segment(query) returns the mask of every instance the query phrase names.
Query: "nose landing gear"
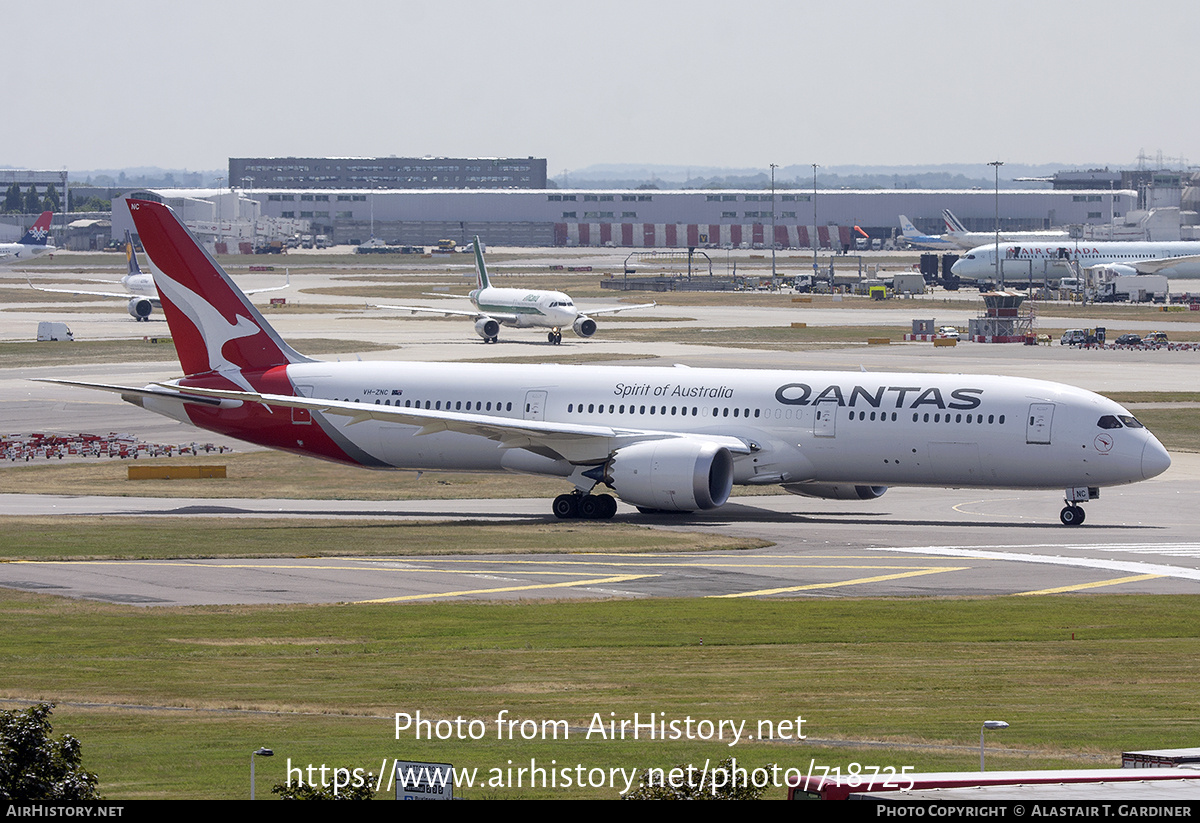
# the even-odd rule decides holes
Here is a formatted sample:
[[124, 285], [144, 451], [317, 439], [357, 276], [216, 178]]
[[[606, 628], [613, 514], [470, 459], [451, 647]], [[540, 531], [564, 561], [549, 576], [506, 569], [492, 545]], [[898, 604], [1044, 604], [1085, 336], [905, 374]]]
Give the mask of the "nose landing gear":
[[1060, 511], [1060, 521], [1067, 526], [1077, 526], [1082, 524], [1085, 519], [1084, 509], [1077, 504], [1099, 498], [1099, 487], [1073, 487], [1065, 490], [1064, 501], [1067, 505]]
[[1082, 524], [1085, 519], [1085, 513], [1082, 507], [1075, 504], [1071, 504], [1064, 507], [1060, 513], [1060, 520], [1064, 526], [1077, 526]]
[[557, 345], [561, 344], [562, 336], [561, 332], [559, 328], [555, 328], [548, 333], [548, 342], [553, 345]]

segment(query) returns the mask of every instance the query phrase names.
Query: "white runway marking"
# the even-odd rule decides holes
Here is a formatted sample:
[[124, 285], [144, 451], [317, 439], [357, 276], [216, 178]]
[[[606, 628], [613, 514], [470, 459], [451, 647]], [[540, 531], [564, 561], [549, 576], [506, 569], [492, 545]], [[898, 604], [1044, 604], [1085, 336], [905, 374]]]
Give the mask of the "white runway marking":
[[993, 549], [1017, 548], [1024, 549], [1047, 548], [1063, 551], [1075, 550], [1086, 551], [1120, 551], [1167, 554], [1191, 557], [1200, 556], [1200, 544], [1117, 544], [1098, 546], [1094, 544], [1073, 546], [1056, 544], [1017, 546], [994, 546], [986, 549], [938, 546], [906, 547], [876, 547], [881, 551], [936, 555], [940, 556], [1057, 565], [1118, 571], [1134, 574], [1146, 574], [1200, 581], [1200, 569], [1149, 563], [1095, 558], [1030, 554], [1026, 552], [997, 551]]

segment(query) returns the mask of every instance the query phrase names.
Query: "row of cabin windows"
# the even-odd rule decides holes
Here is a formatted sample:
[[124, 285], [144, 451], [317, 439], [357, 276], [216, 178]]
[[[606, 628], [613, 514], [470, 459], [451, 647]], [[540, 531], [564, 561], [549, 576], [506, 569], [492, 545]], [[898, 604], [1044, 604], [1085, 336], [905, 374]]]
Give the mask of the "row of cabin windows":
[[[677, 407], [658, 406], [641, 406], [608, 404], [606, 413], [631, 414], [649, 414], [689, 416], [700, 416], [700, 407]], [[713, 407], [712, 417], [757, 418], [762, 417], [760, 409]], [[964, 422], [963, 414], [924, 413], [914, 412], [912, 418], [913, 422]], [[850, 420], [888, 421], [889, 417], [887, 412], [868, 412], [851, 410], [848, 415]], [[601, 404], [587, 404], [586, 411], [584, 404], [568, 404], [567, 413], [605, 413], [605, 406]], [[965, 422], [971, 424], [984, 424], [984, 414], [967, 413], [965, 417]], [[1004, 424], [1006, 415], [999, 415], [998, 422], [995, 414], [987, 415], [987, 424]], [[898, 419], [897, 412], [892, 412], [889, 419], [894, 422]]]
[[[406, 399], [402, 405], [406, 408], [419, 408], [439, 410], [470, 411], [512, 411], [513, 406], [512, 402], [470, 401], [426, 401]], [[393, 405], [390, 398], [381, 400], [377, 398], [374, 405], [390, 405], [401, 406], [398, 398]], [[344, 402], [351, 402], [349, 399]], [[352, 402], [359, 402], [357, 399]]]
[[[914, 412], [912, 418], [914, 422], [944, 422], [948, 423], [952, 422], [959, 423], [964, 422], [964, 415], [960, 413], [952, 415], [948, 413], [933, 413], [931, 418], [931, 414], [927, 412], [923, 414]], [[965, 423], [983, 424], [985, 422], [983, 413], [976, 414], [968, 413], [965, 417]], [[988, 414], [986, 424], [1004, 424], [1006, 415], [998, 415]]]
[[[465, 401], [444, 401], [416, 400], [406, 399], [403, 405], [407, 408], [420, 408], [437, 410], [472, 411], [512, 411], [512, 403], [499, 401]], [[701, 416], [700, 407], [639, 405], [608, 404], [607, 414], [638, 414], [684, 416]], [[983, 413], [951, 414], [913, 412], [912, 422], [952, 422], [974, 424], [984, 424]], [[713, 407], [712, 417], [761, 418], [761, 409]], [[849, 420], [888, 421], [889, 413], [850, 410]], [[606, 413], [604, 404], [587, 404], [585, 412], [585, 405], [581, 404], [568, 404], [567, 413]], [[1099, 423], [1101, 428], [1121, 427], [1121, 423], [1110, 416], [1104, 416]], [[1005, 415], [988, 414], [986, 424], [1005, 424]], [[393, 405], [390, 398], [381, 400], [376, 398], [375, 405]], [[1140, 423], [1128, 417], [1126, 425], [1140, 428]], [[896, 412], [890, 412], [890, 419], [893, 423], [899, 418]], [[398, 398], [394, 405], [400, 406]]]
[[[607, 414], [638, 414], [684, 416], [701, 416], [700, 407], [668, 406], [609, 404], [607, 408]], [[761, 409], [714, 407], [711, 412], [713, 417], [748, 417], [760, 418]], [[587, 404], [586, 413], [605, 413], [605, 404]], [[567, 413], [585, 413], [585, 406], [581, 404], [568, 404]], [[704, 413], [707, 417], [707, 408]]]

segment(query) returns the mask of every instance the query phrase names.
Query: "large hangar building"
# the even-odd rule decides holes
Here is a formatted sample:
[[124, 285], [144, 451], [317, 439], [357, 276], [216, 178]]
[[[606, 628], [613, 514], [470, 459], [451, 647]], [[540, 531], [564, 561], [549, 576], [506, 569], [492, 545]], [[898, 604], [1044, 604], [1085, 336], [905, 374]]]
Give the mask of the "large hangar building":
[[[770, 247], [772, 240], [781, 248], [853, 248], [858, 226], [873, 238], [890, 239], [897, 231], [899, 214], [906, 214], [922, 231], [941, 233], [941, 210], [949, 208], [973, 230], [992, 230], [997, 198], [991, 190], [861, 190], [775, 191], [753, 190], [646, 190], [291, 188], [259, 188], [256, 184], [234, 189], [156, 189], [151, 193], [176, 208], [190, 222], [218, 225], [236, 216], [242, 219], [267, 219], [277, 225], [301, 225], [307, 233], [328, 235], [337, 244], [365, 242], [373, 237], [396, 245], [431, 245], [444, 238], [464, 244], [477, 234], [492, 246], [605, 246], [638, 248], [733, 247]], [[1038, 190], [1001, 190], [998, 195], [1002, 231], [1032, 231], [1072, 225], [1104, 225], [1138, 206], [1135, 190]], [[118, 237], [133, 224], [126, 209], [114, 204], [113, 233]]]

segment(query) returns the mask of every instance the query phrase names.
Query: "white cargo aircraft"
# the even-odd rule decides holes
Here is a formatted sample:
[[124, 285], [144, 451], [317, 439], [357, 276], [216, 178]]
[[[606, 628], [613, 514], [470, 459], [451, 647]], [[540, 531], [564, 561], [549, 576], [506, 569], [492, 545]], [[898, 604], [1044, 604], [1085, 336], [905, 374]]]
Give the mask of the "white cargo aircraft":
[[[162, 309], [153, 274], [142, 272], [138, 262], [130, 231], [125, 232], [125, 251], [127, 258], [127, 274], [113, 284], [125, 288], [124, 293], [75, 289], [64, 289], [34, 286], [30, 280], [29, 285], [36, 290], [47, 292], [62, 293], [80, 296], [94, 296], [128, 300], [127, 309], [130, 316], [139, 321], [148, 321], [154, 309]], [[246, 290], [244, 294], [254, 294], [281, 290], [290, 286], [290, 275], [285, 274], [285, 285], [254, 290]]]
[[727, 501], [733, 485], [780, 485], [789, 492], [818, 498], [873, 499], [894, 485], [1043, 489], [1066, 489], [1063, 524], [1083, 522], [1081, 502], [1098, 496], [1099, 488], [1152, 478], [1169, 468], [1170, 458], [1158, 440], [1122, 406], [1096, 394], [1059, 383], [991, 376], [543, 365], [314, 361], [288, 346], [165, 204], [131, 199], [132, 218], [154, 265], [156, 281], [185, 377], [142, 388], [66, 381], [47, 381], [119, 393], [127, 401], [184, 422], [265, 446], [371, 468], [524, 473], [559, 477], [576, 487], [552, 502], [557, 517], [607, 518], [616, 512], [615, 498], [594, 492], [603, 485], [642, 511], [692, 511], [718, 508]]
[[467, 295], [475, 307], [474, 311], [415, 306], [379, 305], [374, 307], [418, 313], [431, 313], [446, 316], [461, 316], [473, 319], [476, 333], [487, 343], [497, 343], [501, 324], [517, 328], [548, 328], [547, 341], [556, 345], [561, 343], [562, 337], [561, 329], [570, 326], [579, 337], [590, 338], [598, 328], [589, 315], [613, 314], [624, 311], [654, 307], [655, 303], [622, 306], [592, 310], [585, 313], [577, 309], [569, 296], [559, 291], [535, 291], [491, 286], [479, 237], [474, 237], [474, 251], [478, 286]]
[[31, 260], [43, 254], [56, 252], [56, 247], [48, 243], [49, 232], [53, 215], [52, 211], [44, 211], [35, 222], [16, 243], [0, 243], [0, 265], [7, 265], [23, 261]]
[[[1006, 261], [1030, 261], [1041, 266], [1057, 261], [1076, 262], [1083, 268], [1102, 266], [1123, 275], [1158, 274], [1170, 277], [1200, 277], [1200, 243], [1193, 241], [1161, 242], [1130, 241], [1126, 242], [1070, 241], [1061, 243], [1049, 242], [1030, 244], [1000, 244], [1001, 265], [1007, 265]], [[994, 274], [996, 267], [996, 243], [975, 247], [954, 263], [951, 269], [953, 274], [968, 279], [986, 279]]]

